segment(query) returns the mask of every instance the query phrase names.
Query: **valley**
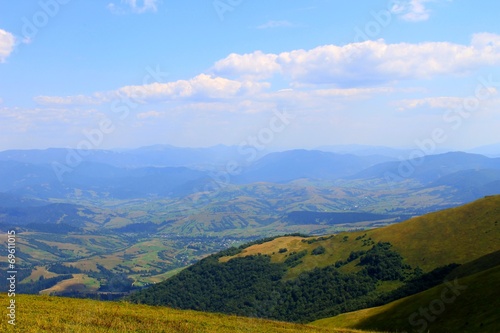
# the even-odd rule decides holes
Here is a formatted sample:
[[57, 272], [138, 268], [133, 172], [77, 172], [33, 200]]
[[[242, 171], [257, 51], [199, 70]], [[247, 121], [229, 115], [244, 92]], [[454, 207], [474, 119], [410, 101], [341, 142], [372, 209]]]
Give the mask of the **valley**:
[[[191, 309], [304, 323], [333, 328], [340, 327], [386, 331], [423, 331], [427, 329], [445, 332], [497, 332], [499, 299], [496, 291], [498, 270], [500, 262], [500, 196], [490, 196], [462, 206], [428, 214], [385, 227], [319, 236], [294, 235], [268, 238], [231, 248], [205, 258], [165, 281], [135, 293], [126, 299], [135, 303], [167, 306], [180, 309]], [[430, 308], [433, 314], [425, 317], [424, 308]]]
[[[131, 166], [138, 162], [125, 153], [96, 152], [100, 162], [90, 160], [80, 164], [60, 182], [50, 170], [50, 158], [64, 157], [63, 151], [55, 150], [5, 154], [0, 153], [0, 168], [5, 176], [0, 182], [0, 241], [6, 241], [8, 230], [16, 230], [16, 253], [20, 293], [111, 300], [126, 299], [131, 302], [227, 314], [317, 325], [324, 327], [391, 331], [384, 323], [393, 317], [391, 303], [418, 293], [428, 293], [465, 264], [479, 260], [498, 249], [498, 196], [488, 196], [499, 192], [500, 159], [465, 153], [448, 153], [426, 157], [422, 166], [409, 175], [393, 176], [401, 165], [387, 156], [360, 156], [301, 150], [268, 154], [228, 180], [210, 170], [215, 167], [198, 164], [209, 152], [198, 158], [185, 157], [189, 164], [171, 166], [159, 158], [172, 149], [158, 147], [141, 163], [161, 163], [156, 166]], [[197, 280], [201, 272], [217, 279], [209, 281]], [[189, 298], [175, 292], [190, 289]], [[191, 156], [192, 152], [177, 149], [176, 153]], [[7, 249], [0, 249], [0, 253], [6, 261]], [[293, 165], [284, 175], [278, 170]], [[486, 268], [482, 266], [476, 273], [482, 276]], [[387, 317], [376, 319], [382, 309]], [[223, 301], [227, 294], [233, 295], [231, 301]], [[365, 311], [360, 322], [358, 311]], [[188, 287], [178, 280], [190, 281]], [[301, 160], [296, 169], [293, 161]]]

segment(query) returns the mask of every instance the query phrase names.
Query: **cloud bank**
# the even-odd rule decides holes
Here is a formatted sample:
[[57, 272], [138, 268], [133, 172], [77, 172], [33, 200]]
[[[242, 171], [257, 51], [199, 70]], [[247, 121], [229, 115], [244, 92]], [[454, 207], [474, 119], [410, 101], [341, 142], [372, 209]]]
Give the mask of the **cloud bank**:
[[464, 45], [447, 42], [401, 43], [390, 44], [382, 40], [360, 42], [341, 46], [333, 45], [324, 45], [308, 50], [299, 49], [276, 54], [257, 51], [246, 54], [231, 54], [215, 63], [207, 72], [186, 80], [139, 85], [125, 86], [113, 91], [96, 93], [91, 96], [39, 96], [34, 99], [37, 103], [46, 105], [53, 104], [63, 105], [76, 104], [101, 104], [124, 96], [142, 103], [173, 100], [214, 102], [221, 99], [242, 98], [269, 95], [275, 76], [295, 91], [325, 96], [351, 96], [390, 86], [402, 81], [429, 79], [439, 76], [454, 76], [467, 74], [483, 67], [500, 65], [500, 35], [489, 33], [480, 33], [472, 36], [470, 44]]
[[259, 51], [249, 54], [232, 54], [216, 63], [211, 70], [217, 75], [235, 77], [269, 78], [278, 74], [287, 79], [292, 85], [311, 84], [329, 84], [341, 87], [352, 87], [383, 84], [397, 80], [412, 79], [427, 79], [439, 75], [453, 75], [462, 74], [483, 66], [494, 66], [500, 64], [500, 35], [488, 33], [481, 33], [473, 35], [470, 45], [463, 45], [446, 42], [430, 42], [415, 44], [405, 43], [389, 44], [382, 40], [353, 43], [342, 46], [332, 45], [324, 45], [308, 50], [295, 50], [278, 54], [265, 54]]

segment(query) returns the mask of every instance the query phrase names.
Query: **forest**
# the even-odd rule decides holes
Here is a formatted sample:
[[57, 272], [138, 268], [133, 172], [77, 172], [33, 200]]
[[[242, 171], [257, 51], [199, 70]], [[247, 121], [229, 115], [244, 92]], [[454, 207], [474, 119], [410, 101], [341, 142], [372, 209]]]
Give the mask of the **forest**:
[[[441, 283], [443, 278], [457, 265], [450, 265], [425, 274], [417, 267], [413, 268], [404, 263], [402, 256], [393, 249], [389, 242], [378, 242], [366, 251], [359, 251], [351, 253], [349, 260], [359, 259], [357, 272], [348, 273], [342, 272], [337, 264], [301, 273], [297, 278], [289, 280], [284, 279], [287, 270], [298, 265], [308, 251], [291, 252], [283, 263], [273, 263], [269, 256], [261, 254], [235, 258], [223, 263], [219, 262], [219, 258], [228, 255], [235, 255], [248, 245], [237, 248], [232, 248], [206, 258], [166, 281], [131, 295], [128, 299], [133, 302], [155, 305], [163, 305], [175, 308], [207, 311], [304, 323], [317, 319], [384, 303], [415, 293]], [[389, 293], [383, 294], [377, 291], [377, 286], [384, 281], [399, 281], [404, 282], [403, 286]], [[316, 247], [314, 255], [322, 255], [322, 247]]]

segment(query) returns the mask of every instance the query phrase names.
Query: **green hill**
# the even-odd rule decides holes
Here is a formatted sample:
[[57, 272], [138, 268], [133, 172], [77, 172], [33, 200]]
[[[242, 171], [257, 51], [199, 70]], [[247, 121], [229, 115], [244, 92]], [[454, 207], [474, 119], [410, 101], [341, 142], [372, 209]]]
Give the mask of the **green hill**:
[[[321, 327], [343, 327], [397, 331], [433, 332], [450, 333], [458, 332], [479, 333], [496, 333], [500, 331], [500, 300], [498, 293], [500, 289], [500, 266], [495, 267], [457, 280], [451, 280], [447, 283], [439, 285], [423, 292], [410, 296], [382, 306], [339, 315], [335, 317], [316, 321], [312, 324]], [[450, 286], [456, 287], [450, 290]]]
[[[8, 323], [8, 318], [4, 315], [4, 319], [0, 323], [0, 332], [9, 332], [38, 333], [44, 332], [115, 333], [121, 332], [190, 333], [230, 333], [239, 332], [272, 333], [276, 332], [289, 333], [301, 332], [308, 333], [355, 333], [361, 331], [348, 329], [338, 329], [323, 328], [257, 319], [205, 313], [192, 311], [181, 311], [165, 308], [131, 304], [124, 302], [109, 302], [48, 296], [16, 295], [15, 299], [16, 309], [15, 327]], [[9, 299], [6, 294], [0, 294], [0, 303], [9, 305]]]
[[[184, 270], [174, 277], [132, 295], [130, 299], [134, 302], [240, 315], [298, 322], [307, 322], [369, 307], [385, 304], [439, 285], [448, 274], [458, 274], [459, 266], [473, 261], [499, 250], [500, 240], [500, 196], [491, 196], [463, 206], [429, 214], [383, 228], [319, 237], [290, 236], [266, 239], [227, 250], [211, 256]], [[476, 271], [480, 272], [490, 266], [482, 264], [476, 265]]]
[[[245, 249], [234, 257], [239, 257], [247, 255], [263, 254], [271, 256], [273, 262], [281, 262], [286, 260], [286, 253], [279, 253], [279, 248], [287, 248], [292, 251], [312, 250], [320, 245], [326, 248], [326, 255], [320, 256], [308, 255], [301, 259], [302, 263], [298, 265], [289, 272], [289, 276], [295, 276], [299, 273], [318, 267], [324, 267], [349, 257], [351, 252], [365, 250], [377, 242], [388, 242], [392, 244], [394, 250], [401, 254], [406, 262], [413, 267], [419, 267], [427, 272], [450, 263], [463, 264], [500, 249], [500, 195], [487, 197], [459, 207], [444, 210], [411, 219], [404, 222], [380, 228], [365, 231], [341, 233], [330, 237], [315, 237], [303, 240], [299, 237], [292, 237], [278, 238], [266, 243], [252, 246]], [[226, 261], [230, 258], [222, 258], [221, 261]]]

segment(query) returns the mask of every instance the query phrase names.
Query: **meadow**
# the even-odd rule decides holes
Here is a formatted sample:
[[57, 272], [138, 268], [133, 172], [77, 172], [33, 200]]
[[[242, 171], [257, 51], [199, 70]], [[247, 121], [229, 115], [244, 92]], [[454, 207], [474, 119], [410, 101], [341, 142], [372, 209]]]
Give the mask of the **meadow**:
[[[125, 332], [160, 333], [230, 333], [238, 332], [245, 333], [293, 333], [297, 332], [310, 333], [370, 333], [366, 331], [362, 331], [347, 329], [335, 329], [293, 324], [266, 320], [192, 311], [184, 311], [167, 308], [132, 304], [125, 302], [110, 302], [39, 295], [16, 295], [16, 326], [9, 324], [5, 315], [0, 325], [0, 332], [20, 332], [27, 333], [58, 332], [87, 333], [121, 333]], [[5, 294], [0, 294], [0, 304], [9, 304], [9, 297]]]

